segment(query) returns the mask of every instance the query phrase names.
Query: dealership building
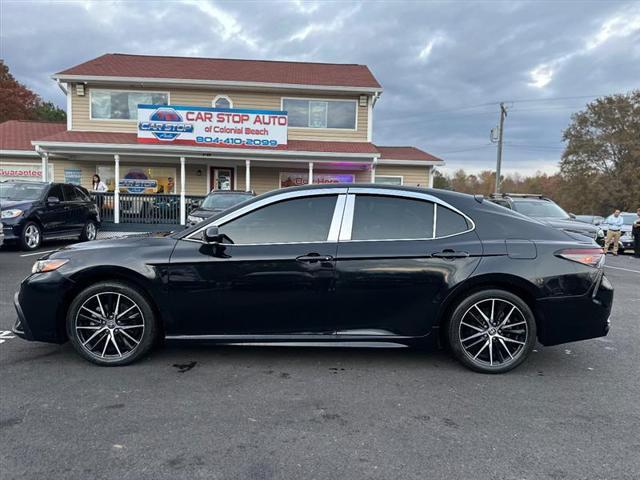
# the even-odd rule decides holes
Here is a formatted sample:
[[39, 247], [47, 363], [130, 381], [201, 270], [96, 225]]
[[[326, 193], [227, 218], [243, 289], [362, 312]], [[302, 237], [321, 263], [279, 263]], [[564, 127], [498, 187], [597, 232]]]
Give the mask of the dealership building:
[[[375, 105], [383, 89], [365, 65], [218, 59], [107, 54], [52, 75], [67, 98], [67, 123], [10, 121], [0, 124], [0, 181], [15, 178], [77, 183], [91, 190], [93, 174], [98, 174], [106, 185], [105, 218], [116, 223], [144, 222], [162, 198], [175, 198], [176, 213], [173, 223], [184, 223], [190, 203], [217, 189], [252, 190], [259, 194], [278, 188], [311, 183], [369, 182], [428, 187], [433, 183], [433, 168], [445, 162], [412, 146], [376, 146], [372, 138]], [[147, 207], [130, 214], [142, 198]]]

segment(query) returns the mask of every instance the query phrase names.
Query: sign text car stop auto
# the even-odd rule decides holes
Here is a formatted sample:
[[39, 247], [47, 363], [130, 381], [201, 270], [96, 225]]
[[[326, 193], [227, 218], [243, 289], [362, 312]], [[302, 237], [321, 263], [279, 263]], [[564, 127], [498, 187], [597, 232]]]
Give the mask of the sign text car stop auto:
[[181, 106], [138, 105], [138, 142], [143, 143], [173, 144], [224, 147], [283, 149], [287, 143], [287, 129], [288, 121], [287, 112], [281, 111], [234, 109], [223, 109]]

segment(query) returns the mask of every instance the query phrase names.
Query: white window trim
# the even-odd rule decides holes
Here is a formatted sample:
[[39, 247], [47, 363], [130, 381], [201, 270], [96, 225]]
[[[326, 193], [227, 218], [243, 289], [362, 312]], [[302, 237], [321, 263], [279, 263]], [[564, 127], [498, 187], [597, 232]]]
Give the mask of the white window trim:
[[226, 99], [229, 103], [229, 108], [234, 108], [233, 106], [233, 102], [229, 96], [227, 95], [222, 94], [220, 95], [216, 95], [212, 101], [212, 108], [217, 108], [215, 105], [218, 99]]
[[374, 183], [379, 183], [375, 180], [378, 178], [399, 178], [401, 183], [400, 184], [400, 185], [404, 185], [404, 176], [400, 175], [390, 175], [382, 174], [380, 175], [375, 175], [374, 178]]
[[169, 91], [142, 90], [126, 89], [102, 88], [89, 88], [89, 97], [90, 121], [101, 121], [123, 123], [128, 123], [137, 122], [137, 119], [123, 119], [101, 118], [93, 118], [92, 103], [93, 91], [102, 92], [106, 91], [108, 92], [112, 91], [125, 92], [141, 93], [162, 94], [167, 94], [167, 106], [171, 105], [171, 97]]
[[[284, 112], [284, 100], [295, 100], [318, 101], [324, 101], [328, 102], [335, 101], [353, 102], [355, 105], [355, 121], [354, 128], [341, 128], [329, 127], [325, 128], [305, 127], [294, 126], [288, 125], [288, 128], [295, 129], [317, 131], [326, 131], [324, 130], [342, 132], [358, 132], [358, 121], [359, 109], [358, 100], [349, 98], [345, 99], [333, 98], [319, 98], [297, 97], [281, 97], [280, 110]], [[327, 108], [327, 116], [328, 114], [328, 106]]]

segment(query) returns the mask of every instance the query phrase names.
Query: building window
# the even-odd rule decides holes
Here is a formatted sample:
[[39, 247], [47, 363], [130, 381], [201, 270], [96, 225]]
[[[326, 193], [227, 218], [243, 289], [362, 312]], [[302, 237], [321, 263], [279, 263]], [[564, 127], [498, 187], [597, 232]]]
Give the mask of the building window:
[[403, 185], [403, 177], [401, 176], [380, 176], [376, 175], [374, 181], [374, 183], [394, 185]]
[[228, 109], [233, 108], [233, 103], [229, 97], [225, 95], [217, 95], [212, 102], [212, 106], [215, 108], [226, 108]]
[[311, 128], [356, 129], [356, 110], [357, 106], [355, 100], [317, 100], [303, 99], [283, 98], [282, 103], [283, 110], [288, 112], [289, 127]]
[[169, 94], [166, 92], [142, 92], [114, 90], [92, 90], [90, 91], [91, 101], [91, 119], [98, 120], [108, 119], [125, 120], [137, 120], [138, 104], [168, 105], [169, 101]]

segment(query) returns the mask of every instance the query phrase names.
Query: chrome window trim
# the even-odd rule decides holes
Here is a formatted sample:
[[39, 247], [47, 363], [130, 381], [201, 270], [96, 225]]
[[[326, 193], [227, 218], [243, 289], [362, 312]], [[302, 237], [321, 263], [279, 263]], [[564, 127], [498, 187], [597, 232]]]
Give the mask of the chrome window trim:
[[266, 206], [286, 200], [304, 197], [320, 196], [325, 195], [335, 195], [337, 198], [327, 240], [316, 241], [292, 242], [269, 242], [241, 244], [229, 244], [234, 246], [249, 245], [270, 245], [303, 244], [332, 243], [330, 239], [333, 233], [335, 236], [334, 223], [337, 218], [341, 219], [342, 215], [336, 211], [342, 208], [340, 198], [346, 196], [347, 188], [320, 188], [312, 190], [303, 190], [279, 193], [257, 201], [245, 206], [226, 215], [214, 221], [207, 223], [181, 240], [199, 243], [206, 243], [202, 240], [194, 237], [199, 235], [210, 226], [215, 226], [219, 227], [239, 217]]
[[345, 204], [346, 203], [347, 195], [345, 194], [340, 194], [337, 199], [327, 239], [327, 242], [336, 242], [338, 241], [342, 223]]
[[[475, 222], [463, 212], [437, 197], [427, 193], [376, 188], [358, 187], [348, 187], [348, 195], [347, 204], [342, 225], [344, 232], [341, 230], [339, 238], [339, 242], [375, 242], [398, 241], [412, 241], [435, 240], [448, 238], [459, 235], [466, 234], [476, 229]], [[359, 194], [386, 196], [414, 199], [429, 201], [434, 204], [434, 211], [432, 237], [412, 238], [361, 239], [356, 240], [351, 239], [355, 202], [355, 196]], [[437, 211], [438, 206], [449, 209], [463, 216], [471, 227], [464, 231], [449, 235], [439, 236], [435, 235], [436, 231]], [[353, 197], [352, 205], [350, 205], [349, 197]]]

